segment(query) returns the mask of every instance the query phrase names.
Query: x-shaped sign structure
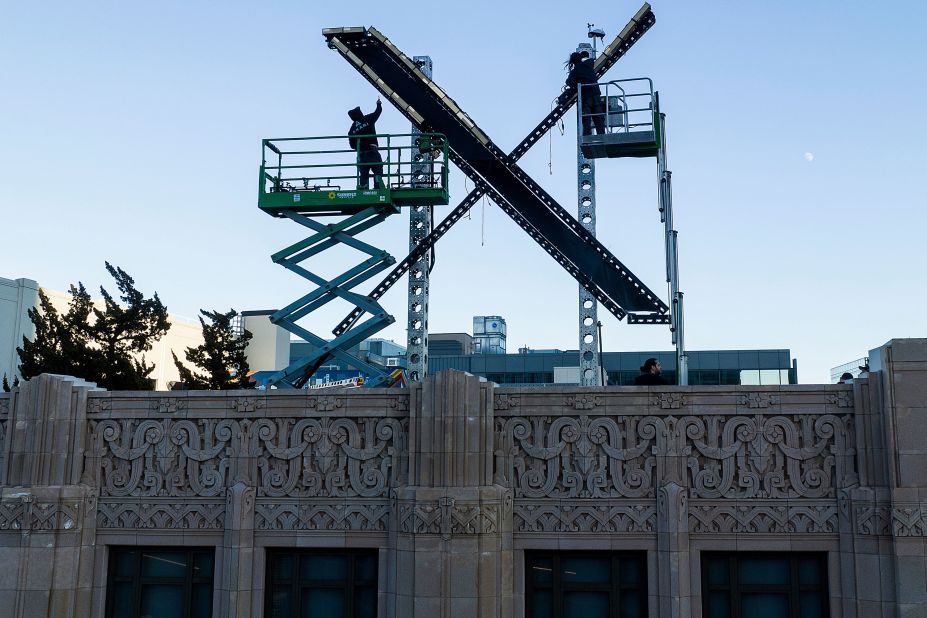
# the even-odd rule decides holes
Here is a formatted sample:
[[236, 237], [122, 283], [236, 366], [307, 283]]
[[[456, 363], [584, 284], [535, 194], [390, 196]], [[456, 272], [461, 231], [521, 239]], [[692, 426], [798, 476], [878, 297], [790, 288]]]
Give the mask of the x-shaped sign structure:
[[[668, 323], [670, 319], [667, 306], [515, 163], [566, 114], [576, 100], [576, 90], [569, 89], [558, 97], [556, 107], [506, 156], [455, 102], [388, 39], [374, 28], [335, 28], [322, 31], [330, 46], [338, 51], [420, 130], [447, 134], [453, 162], [474, 181], [475, 187], [453, 211], [401, 262], [367, 296], [372, 300], [379, 299], [423, 255], [485, 194], [495, 202], [606, 308], [620, 319], [632, 311], [638, 323]], [[600, 78], [653, 24], [656, 18], [646, 2], [616, 38], [595, 59], [595, 73]], [[337, 337], [351, 327], [365, 312], [358, 306], [333, 331]]]

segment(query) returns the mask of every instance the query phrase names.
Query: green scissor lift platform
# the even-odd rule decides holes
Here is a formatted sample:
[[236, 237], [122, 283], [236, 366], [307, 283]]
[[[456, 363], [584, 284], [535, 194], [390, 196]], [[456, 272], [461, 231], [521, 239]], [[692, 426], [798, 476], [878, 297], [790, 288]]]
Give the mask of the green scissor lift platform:
[[[271, 321], [314, 345], [315, 352], [271, 376], [268, 384], [281, 388], [302, 388], [321, 365], [333, 357], [364, 372], [369, 376], [364, 385], [375, 386], [390, 382], [390, 375], [383, 369], [354, 356], [347, 351], [394, 321], [375, 299], [351, 290], [395, 263], [395, 259], [385, 251], [357, 238], [358, 234], [373, 227], [406, 206], [448, 205], [448, 145], [444, 135], [429, 133], [356, 137], [377, 137], [383, 167], [379, 182], [370, 170], [367, 186], [361, 186], [363, 167], [379, 167], [380, 163], [362, 162], [359, 151], [339, 147], [347, 142], [347, 136], [263, 139], [258, 202], [261, 209], [275, 217], [288, 218], [312, 230], [314, 234], [273, 254], [272, 260], [315, 284], [315, 289], [272, 314]], [[370, 318], [328, 340], [297, 324], [315, 310], [338, 298], [348, 301]], [[353, 248], [368, 257], [334, 278], [325, 279], [302, 264], [337, 245]], [[324, 223], [318, 219], [338, 217], [337, 221]]]

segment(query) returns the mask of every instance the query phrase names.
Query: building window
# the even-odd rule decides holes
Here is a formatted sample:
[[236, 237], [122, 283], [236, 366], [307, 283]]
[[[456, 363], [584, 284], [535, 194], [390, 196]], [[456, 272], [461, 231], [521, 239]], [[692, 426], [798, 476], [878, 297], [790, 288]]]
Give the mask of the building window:
[[374, 618], [377, 614], [377, 550], [307, 550], [303, 551], [281, 550], [270, 550], [267, 557], [266, 598], [265, 617], [270, 618], [300, 618], [312, 616], [324, 616], [328, 618]]
[[180, 618], [211, 618], [212, 611], [214, 548], [162, 548], [114, 547], [110, 549], [107, 595], [107, 616], [111, 618], [134, 616], [170, 616]]
[[579, 552], [526, 552], [526, 618], [611, 618], [617, 616], [624, 618], [644, 618], [647, 614], [646, 553]]
[[704, 553], [702, 558], [703, 612], [704, 618], [821, 618], [829, 616], [826, 563], [826, 555], [803, 553], [778, 554], [772, 553], [736, 553], [720, 554]]

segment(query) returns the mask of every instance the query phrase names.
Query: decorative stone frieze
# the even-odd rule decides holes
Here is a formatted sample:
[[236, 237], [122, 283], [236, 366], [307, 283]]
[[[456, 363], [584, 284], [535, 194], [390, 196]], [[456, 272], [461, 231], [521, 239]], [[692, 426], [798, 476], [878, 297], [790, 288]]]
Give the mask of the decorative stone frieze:
[[514, 530], [515, 534], [530, 533], [578, 534], [653, 534], [656, 529], [656, 505], [645, 505], [628, 502], [617, 502], [596, 500], [590, 501], [576, 500], [565, 504], [558, 501], [535, 501], [519, 500], [514, 506]]
[[710, 504], [695, 500], [689, 504], [689, 531], [694, 534], [836, 534], [838, 530], [837, 506], [832, 503], [799, 503], [779, 501], [761, 502], [714, 503]]

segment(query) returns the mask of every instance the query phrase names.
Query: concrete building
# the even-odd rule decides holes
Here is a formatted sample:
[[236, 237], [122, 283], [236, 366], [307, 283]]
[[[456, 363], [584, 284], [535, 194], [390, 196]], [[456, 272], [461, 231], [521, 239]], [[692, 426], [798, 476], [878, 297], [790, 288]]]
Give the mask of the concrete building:
[[327, 391], [105, 392], [73, 378], [44, 375], [0, 397], [0, 605], [7, 616], [103, 616], [280, 617], [296, 615], [406, 617], [642, 616], [672, 618], [719, 616], [924, 616], [927, 594], [927, 340], [894, 340], [870, 354], [870, 373], [848, 385], [597, 387], [504, 388], [459, 371], [442, 371], [407, 389], [363, 389]]
[[[7, 375], [12, 382], [13, 376], [18, 376], [19, 358], [15, 348], [22, 347], [22, 337], [32, 338], [36, 333], [27, 312], [39, 304], [39, 286], [35, 281], [27, 279], [11, 280], [0, 278], [0, 377]], [[199, 321], [169, 314], [170, 331], [154, 343], [151, 350], [144, 354], [145, 360], [155, 366], [150, 377], [155, 380], [156, 390], [167, 390], [179, 377], [171, 352], [183, 360], [186, 347], [195, 347], [203, 343], [202, 331]], [[70, 293], [41, 288], [59, 313], [66, 312], [71, 298]]]

